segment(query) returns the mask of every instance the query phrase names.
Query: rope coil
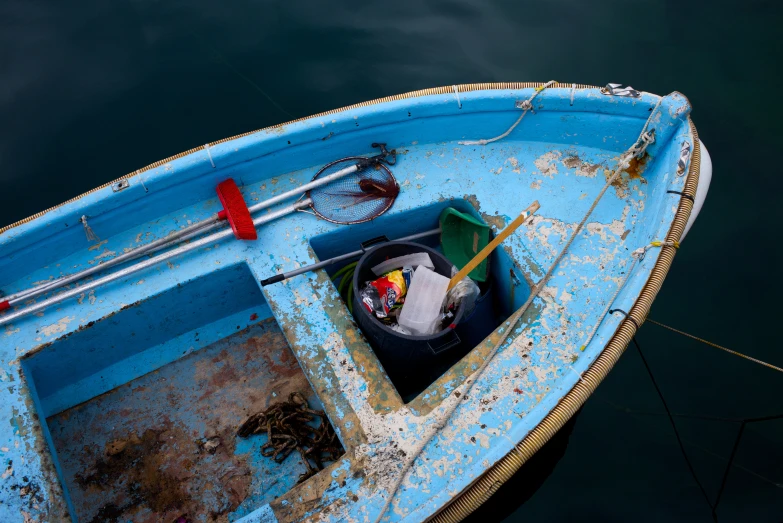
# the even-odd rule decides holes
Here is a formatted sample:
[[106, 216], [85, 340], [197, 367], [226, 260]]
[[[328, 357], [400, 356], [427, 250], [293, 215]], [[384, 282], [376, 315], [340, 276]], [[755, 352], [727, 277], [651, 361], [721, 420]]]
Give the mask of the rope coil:
[[[291, 392], [288, 401], [272, 404], [264, 410], [250, 416], [237, 430], [237, 437], [246, 438], [260, 434], [267, 434], [267, 440], [261, 447], [261, 456], [270, 457], [277, 463], [282, 463], [292, 452], [297, 451], [307, 471], [298, 478], [298, 484], [324, 469], [324, 463], [338, 460], [343, 449], [332, 427], [323, 411], [310, 408], [306, 398], [299, 392]], [[321, 420], [316, 427], [313, 423], [317, 418]]]

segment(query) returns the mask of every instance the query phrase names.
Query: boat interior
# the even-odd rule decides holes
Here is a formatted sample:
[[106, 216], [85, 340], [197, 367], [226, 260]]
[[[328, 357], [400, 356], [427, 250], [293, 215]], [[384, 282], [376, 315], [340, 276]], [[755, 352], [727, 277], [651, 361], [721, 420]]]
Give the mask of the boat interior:
[[[458, 101], [448, 93], [391, 100], [258, 131], [174, 157], [128, 176], [126, 189], [107, 186], [0, 235], [0, 287], [8, 293], [94, 265], [221, 210], [215, 186], [233, 177], [249, 205], [308, 182], [323, 166], [342, 157], [373, 155], [372, 142], [383, 142], [396, 149], [398, 163], [390, 168], [401, 190], [391, 210], [370, 222], [339, 226], [302, 211], [259, 227], [257, 241], [225, 239], [9, 324], [0, 333], [4, 361], [17, 360], [18, 374], [8, 405], [27, 428], [13, 433], [28, 444], [27, 475], [51, 480], [50, 496], [60, 498], [75, 521], [235, 521], [271, 510], [279, 521], [299, 521], [330, 506], [333, 521], [374, 509], [361, 501], [388, 484], [373, 479], [366, 450], [393, 444], [407, 449], [419, 439], [429, 418], [481, 363], [511, 314], [524, 303], [615, 168], [619, 156], [635, 143], [646, 120], [654, 110], [655, 143], [623, 173], [602, 199], [559, 270], [528, 311], [487, 374], [481, 400], [424, 449], [422, 465], [406, 485], [416, 487], [394, 505], [389, 517], [395, 520], [435, 512], [533, 428], [598, 355], [623, 317], [608, 316], [592, 338], [587, 339], [613, 295], [622, 308], [632, 305], [658, 254], [652, 251], [626, 280], [632, 251], [666, 235], [678, 202], [667, 190], [682, 190], [683, 179], [676, 168], [683, 141], [692, 140], [687, 99], [678, 94], [625, 99], [581, 89], [547, 89], [509, 137], [484, 145], [461, 145], [461, 141], [499, 136], [520, 116], [515, 103], [528, 97], [531, 89], [477, 90], [461, 93]], [[258, 282], [275, 274], [362, 248], [362, 242], [382, 236], [392, 240], [435, 228], [444, 209], [452, 207], [489, 225], [495, 235], [536, 199], [542, 208], [490, 256], [488, 281], [480, 286], [487, 334], [462, 340], [414, 382], [388, 376], [332, 279], [350, 260], [264, 287]], [[299, 481], [308, 470], [296, 452], [278, 464], [262, 454], [266, 436], [239, 437], [236, 430], [248, 417], [295, 392], [305, 397], [311, 409], [324, 411], [341, 444], [340, 456], [315, 476]], [[87, 241], [80, 217], [85, 216], [98, 240]], [[438, 251], [441, 242], [436, 235], [419, 241]]]

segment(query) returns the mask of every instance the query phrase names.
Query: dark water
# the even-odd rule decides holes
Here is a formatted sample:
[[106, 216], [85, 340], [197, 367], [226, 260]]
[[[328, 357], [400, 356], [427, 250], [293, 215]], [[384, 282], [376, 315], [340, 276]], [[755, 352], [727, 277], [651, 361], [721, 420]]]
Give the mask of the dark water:
[[[2, 0], [0, 14], [0, 224], [15, 221], [166, 156], [217, 139], [348, 104], [420, 88], [471, 82], [556, 80], [601, 85], [613, 80], [662, 95], [677, 89], [691, 98], [694, 120], [714, 159], [714, 178], [707, 204], [676, 260], [650, 317], [783, 366], [780, 338], [781, 259], [779, 186], [781, 138], [780, 65], [783, 61], [783, 9], [776, 1], [507, 1], [287, 2], [61, 1]], [[683, 461], [657, 395], [635, 350], [630, 350], [584, 408], [560, 463], [544, 485], [520, 507], [521, 494], [505, 488], [481, 521], [711, 521], [709, 509]], [[783, 412], [781, 374], [684, 339], [648, 323], [637, 337], [673, 412], [723, 417], [759, 416]], [[720, 521], [783, 521], [783, 420], [747, 425], [718, 510]], [[677, 422], [699, 478], [714, 500], [739, 424], [730, 422], [678, 417]]]

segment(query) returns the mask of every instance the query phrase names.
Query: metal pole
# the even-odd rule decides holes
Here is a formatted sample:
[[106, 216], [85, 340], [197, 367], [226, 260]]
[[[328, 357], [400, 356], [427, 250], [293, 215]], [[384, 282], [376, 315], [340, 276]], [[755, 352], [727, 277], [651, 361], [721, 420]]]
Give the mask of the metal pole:
[[[279, 282], [304, 273], [314, 271], [333, 264], [362, 255], [367, 250], [359, 250], [337, 256], [314, 264], [299, 268], [289, 272], [282, 273], [260, 281], [261, 285], [264, 286]], [[438, 228], [436, 229], [400, 238], [393, 241], [413, 241], [422, 238], [438, 234], [442, 231]]]
[[[227, 229], [197, 240], [190, 244], [182, 246], [108, 275], [73, 289], [68, 290], [50, 298], [26, 308], [0, 317], [0, 326], [7, 324], [23, 316], [39, 311], [107, 283], [112, 282], [185, 253], [192, 251], [206, 245], [220, 241], [233, 235], [232, 229]], [[302, 201], [255, 219], [253, 222], [256, 227], [309, 206], [313, 202], [308, 198]]]
[[349, 174], [357, 172], [359, 169], [358, 163], [349, 167], [340, 170], [330, 175], [315, 180], [296, 188], [248, 207], [251, 214], [276, 204], [292, 197], [301, 195], [308, 191], [322, 186], [344, 177]]
[[[100, 272], [104, 271], [109, 268], [137, 258], [145, 254], [158, 251], [169, 246], [178, 240], [182, 242], [215, 229], [221, 226], [223, 222], [216, 213], [206, 219], [178, 230], [163, 238], [156, 240], [92, 267], [19, 292], [6, 297], [5, 301], [11, 306], [16, 305], [22, 301], [27, 300]], [[269, 207], [289, 198], [303, 194], [308, 191], [322, 186], [344, 177], [359, 170], [359, 165], [355, 164], [322, 178], [313, 181], [247, 208], [251, 214]]]
[[35, 297], [78, 280], [103, 271], [111, 267], [136, 258], [144, 254], [162, 249], [183, 236], [191, 237], [194, 235], [203, 233], [206, 228], [212, 229], [221, 222], [216, 214], [205, 220], [192, 224], [169, 235], [139, 247], [95, 266], [41, 285], [12, 295], [6, 298], [11, 306], [15, 305], [22, 301]]

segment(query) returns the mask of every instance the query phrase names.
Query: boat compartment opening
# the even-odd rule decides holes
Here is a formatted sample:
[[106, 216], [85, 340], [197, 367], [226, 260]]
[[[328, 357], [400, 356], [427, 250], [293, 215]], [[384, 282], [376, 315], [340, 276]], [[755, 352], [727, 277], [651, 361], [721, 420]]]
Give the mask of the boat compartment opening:
[[239, 437], [236, 431], [250, 416], [299, 392], [315, 411], [323, 408], [289, 347], [247, 265], [240, 264], [191, 281], [137, 303], [58, 340], [23, 359], [22, 366], [47, 438], [74, 521], [84, 522], [123, 521], [146, 522], [175, 521], [182, 517], [191, 522], [235, 521], [290, 490], [308, 469], [295, 451], [280, 463], [262, 455], [267, 434]]
[[[460, 343], [439, 356], [438, 361], [414, 377], [410, 374], [403, 376], [390, 374], [389, 378], [405, 402], [411, 401], [465, 356], [483, 340], [484, 332], [489, 332], [501, 324], [515, 310], [522, 305], [532, 291], [521, 269], [506, 249], [501, 246], [490, 255], [490, 276], [487, 282], [480, 284], [482, 294], [476, 309], [478, 316], [480, 306], [482, 319], [468, 318], [460, 330], [462, 334]], [[441, 212], [448, 206], [486, 222], [471, 203], [463, 199], [451, 199], [392, 215], [385, 215], [373, 221], [344, 228], [312, 238], [309, 244], [320, 261], [361, 249], [362, 245], [379, 238], [394, 240], [437, 229]], [[341, 270], [359, 259], [357, 258], [330, 265], [325, 269], [339, 291], [341, 286]], [[442, 252], [439, 233], [413, 241]], [[340, 294], [345, 303], [348, 294], [344, 291]], [[472, 335], [481, 332], [478, 336]]]

